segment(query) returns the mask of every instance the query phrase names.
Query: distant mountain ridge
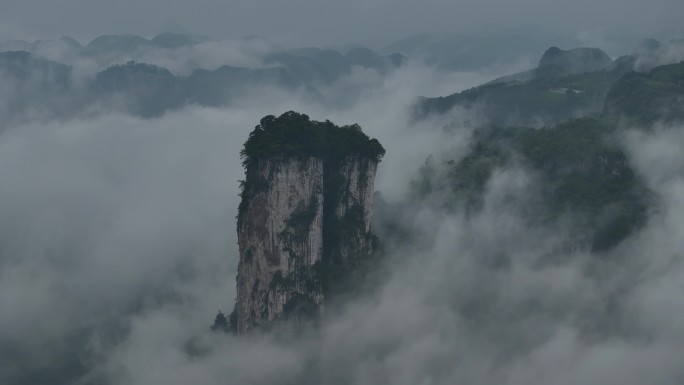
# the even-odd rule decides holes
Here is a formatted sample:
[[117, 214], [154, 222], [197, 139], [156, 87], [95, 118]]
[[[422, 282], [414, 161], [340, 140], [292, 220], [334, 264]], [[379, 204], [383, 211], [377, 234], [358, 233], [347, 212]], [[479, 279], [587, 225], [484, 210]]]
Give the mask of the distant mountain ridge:
[[[677, 114], [677, 104], [682, 92], [676, 80], [670, 76], [666, 82], [671, 86], [653, 87], [645, 81], [647, 77], [635, 72], [644, 61], [653, 62], [668, 60], [667, 56], [660, 55], [651, 40], [649, 51], [639, 47], [633, 54], [622, 56], [614, 60], [598, 48], [579, 48], [564, 50], [554, 47], [549, 48], [540, 59], [538, 68], [502, 77], [477, 87], [446, 96], [420, 99], [415, 108], [416, 117], [420, 119], [432, 115], [440, 115], [456, 109], [466, 112], [464, 123], [480, 125], [513, 126], [553, 126], [569, 119], [584, 117], [600, 117], [606, 113], [615, 115], [616, 105], [625, 105], [626, 100], [632, 98], [648, 98], [647, 94], [660, 93], [662, 97], [668, 99], [670, 115]], [[621, 86], [623, 91], [628, 78], [640, 79], [640, 86], [629, 87], [631, 94], [613, 88]], [[631, 109], [635, 115], [642, 110], [636, 105]], [[660, 69], [653, 74], [672, 72]], [[628, 116], [632, 112], [626, 111], [623, 115]]]
[[[130, 61], [124, 64], [116, 64], [96, 73], [94, 77], [80, 80], [78, 84], [74, 83], [73, 68], [23, 50], [0, 52], [0, 73], [7, 82], [4, 89], [13, 91], [8, 93], [8, 111], [0, 119], [0, 123], [12, 120], [29, 111], [39, 110], [47, 116], [67, 117], [94, 105], [107, 106], [141, 117], [154, 117], [189, 104], [214, 107], [228, 105], [234, 102], [237, 98], [261, 87], [275, 87], [290, 91], [298, 91], [318, 101], [326, 100], [317, 88], [327, 86], [348, 75], [357, 67], [376, 71], [381, 74], [387, 74], [404, 64], [405, 58], [400, 55], [381, 55], [369, 49], [357, 48], [344, 54], [330, 49], [307, 48], [298, 50], [286, 51], [265, 55], [263, 67], [253, 68], [223, 65], [215, 69], [197, 69], [186, 76], [179, 76], [160, 66]], [[174, 48], [181, 44], [198, 44], [202, 39], [182, 35], [162, 34], [151, 40], [132, 35], [101, 36], [80, 49], [90, 55], [118, 55], [127, 50], [136, 50], [154, 43]]]
[[[635, 171], [621, 143], [624, 128], [650, 130], [657, 124], [684, 123], [684, 61], [651, 67], [655, 63], [676, 59], [671, 47], [664, 50], [655, 40], [646, 40], [632, 54], [613, 59], [597, 48], [579, 48], [568, 50], [551, 47], [542, 57], [537, 68], [503, 77], [471, 89], [443, 97], [421, 99], [416, 107], [416, 119], [437, 115], [450, 124], [445, 129], [457, 129], [470, 124], [472, 131], [471, 144], [465, 156], [460, 154], [437, 165], [430, 157], [412, 184], [415, 200], [434, 202], [444, 210], [462, 210], [468, 215], [486, 210], [484, 199], [490, 182], [499, 172], [518, 167], [533, 177], [535, 189], [526, 190], [518, 197], [511, 191], [505, 204], [524, 206], [522, 214], [531, 223], [546, 226], [560, 226], [568, 233], [566, 249], [599, 255], [617, 247], [645, 224], [649, 214], [658, 205], [644, 180]], [[510, 263], [505, 255], [492, 262], [498, 265]]]
[[[165, 32], [150, 39], [132, 34], [122, 34], [100, 35], [84, 45], [73, 38], [67, 36], [54, 40], [37, 40], [32, 42], [21, 40], [8, 40], [0, 43], [0, 51], [24, 51], [39, 55], [43, 52], [60, 52], [63, 54], [54, 56], [67, 56], [91, 59], [107, 66], [133, 60], [137, 61], [151, 50], [164, 50], [171, 51], [203, 44], [215, 44], [204, 49], [221, 49], [222, 41], [205, 36]], [[307, 63], [319, 71], [322, 67], [331, 66], [327, 71], [346, 70], [355, 65], [380, 69], [390, 65], [398, 66], [405, 62], [406, 57], [398, 52], [385, 55], [364, 47], [357, 47], [347, 50], [338, 50], [329, 48], [321, 49], [312, 47], [306, 48], [279, 48], [260, 37], [246, 37], [231, 42], [246, 45], [253, 44], [271, 46], [263, 53], [258, 52], [261, 48], [252, 53], [266, 65], [278, 65], [286, 67], [306, 67]], [[229, 66], [234, 63], [221, 63]]]
[[380, 52], [389, 53], [398, 52], [414, 59], [423, 61], [427, 64], [440, 70], [449, 71], [470, 71], [498, 65], [507, 65], [528, 56], [537, 56], [551, 45], [566, 45], [570, 46], [579, 44], [577, 40], [554, 37], [536, 36], [518, 33], [487, 36], [475, 36], [460, 34], [455, 34], [443, 36], [427, 34], [415, 35], [390, 44], [383, 48]]
[[601, 114], [605, 98], [611, 85], [630, 70], [632, 66], [614, 65], [613, 60], [600, 50], [592, 49], [579, 49], [564, 51], [554, 47], [548, 50], [541, 59], [538, 68], [500, 78], [480, 86], [444, 97], [426, 98], [420, 100], [416, 107], [416, 117], [423, 118], [432, 114], [444, 114], [456, 108], [460, 108], [467, 112], [465, 116], [477, 125], [516, 126], [549, 126], [558, 124], [569, 119], [586, 116], [595, 117]]
[[[30, 43], [15, 40], [2, 43], [0, 47], [28, 47], [20, 50], [1, 52], [0, 70], [7, 81], [9, 99], [6, 111], [0, 122], [12, 120], [30, 110], [48, 116], [67, 117], [92, 105], [113, 106], [119, 110], [143, 117], [154, 117], [189, 104], [208, 106], [228, 106], [245, 92], [265, 87], [274, 87], [290, 91], [296, 90], [312, 100], [325, 101], [327, 95], [319, 90], [350, 74], [354, 68], [372, 69], [383, 76], [405, 64], [409, 58], [399, 53], [384, 55], [367, 48], [356, 47], [344, 52], [313, 47], [265, 52], [261, 57], [261, 67], [244, 67], [227, 64], [211, 69], [198, 68], [184, 76], [175, 75], [161, 66], [131, 61], [110, 66], [75, 86], [71, 67], [27, 51], [48, 44], [57, 44], [80, 55], [115, 58], [153, 47], [170, 50], [210, 42], [208, 37], [170, 33], [163, 33], [151, 39], [133, 35], [103, 35], [83, 46], [74, 39], [63, 37], [56, 41], [38, 41]], [[541, 57], [537, 68], [503, 77], [465, 91], [441, 97], [420, 99], [415, 108], [417, 118], [446, 113], [457, 108], [468, 112], [461, 124], [496, 125], [552, 126], [569, 119], [581, 117], [600, 117], [603, 113], [614, 114], [625, 105], [625, 96], [618, 97], [615, 91], [610, 96], [611, 104], [604, 106], [611, 89], [622, 76], [636, 69], [651, 68], [656, 64], [677, 58], [677, 47], [684, 44], [674, 41], [664, 44], [651, 39], [640, 44], [632, 54], [613, 59], [600, 49], [585, 47], [563, 50], [555, 46], [547, 49]], [[427, 37], [422, 37], [408, 45], [424, 44]], [[674, 94], [674, 105], [669, 110], [674, 111], [678, 100]], [[462, 37], [454, 41], [474, 41], [469, 38]], [[633, 89], [650, 92], [646, 86]], [[68, 97], [56, 97], [60, 92]]]
[[174, 48], [193, 45], [212, 40], [210, 37], [164, 32], [151, 39], [148, 39], [137, 35], [127, 34], [102, 35], [95, 38], [85, 45], [83, 45], [75, 38], [68, 36], [64, 36], [56, 40], [38, 40], [31, 42], [23, 40], [10, 40], [0, 43], [0, 51], [11, 51], [16, 50], [37, 51], [41, 46], [56, 45], [61, 45], [72, 49], [77, 53], [89, 55], [101, 54], [108, 51], [131, 51], [143, 47]]
[[604, 52], [597, 48], [588, 48], [582, 47], [564, 51], [555, 46], [548, 49], [541, 58], [539, 63], [538, 68], [542, 68], [548, 66], [558, 66], [570, 74], [578, 74], [609, 69], [613, 66], [613, 60]]

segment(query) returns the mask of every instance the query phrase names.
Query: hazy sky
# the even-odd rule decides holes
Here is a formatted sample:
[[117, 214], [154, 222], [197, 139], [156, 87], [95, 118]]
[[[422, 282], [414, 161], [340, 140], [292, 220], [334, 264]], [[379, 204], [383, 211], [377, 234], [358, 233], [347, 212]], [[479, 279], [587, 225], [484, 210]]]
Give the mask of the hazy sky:
[[162, 31], [172, 19], [190, 32], [218, 37], [257, 35], [290, 39], [310, 44], [341, 43], [357, 42], [378, 46], [409, 35], [425, 32], [479, 32], [515, 28], [539, 28], [570, 36], [581, 34], [651, 36], [681, 30], [681, 17], [684, 13], [684, 1], [678, 0], [447, 0], [263, 0], [239, 1], [205, 0], [116, 0], [1, 0], [0, 5], [0, 35], [9, 38], [43, 38], [72, 35], [86, 42], [99, 34], [127, 32], [150, 36]]

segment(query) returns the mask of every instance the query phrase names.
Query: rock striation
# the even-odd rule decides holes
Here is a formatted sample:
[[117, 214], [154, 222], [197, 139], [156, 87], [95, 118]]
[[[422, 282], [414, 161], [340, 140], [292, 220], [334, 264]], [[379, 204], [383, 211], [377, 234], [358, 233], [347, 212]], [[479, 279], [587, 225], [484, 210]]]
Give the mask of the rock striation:
[[311, 121], [306, 115], [289, 112], [278, 117], [266, 116], [249, 136], [242, 154], [246, 177], [242, 184], [241, 201], [238, 216], [238, 239], [240, 255], [237, 283], [237, 302], [230, 322], [240, 335], [256, 327], [275, 323], [295, 327], [321, 313], [326, 297], [338, 283], [344, 281], [375, 250], [375, 239], [371, 226], [373, 187], [377, 166], [385, 151], [377, 140], [368, 138], [357, 125], [339, 127], [329, 122]]

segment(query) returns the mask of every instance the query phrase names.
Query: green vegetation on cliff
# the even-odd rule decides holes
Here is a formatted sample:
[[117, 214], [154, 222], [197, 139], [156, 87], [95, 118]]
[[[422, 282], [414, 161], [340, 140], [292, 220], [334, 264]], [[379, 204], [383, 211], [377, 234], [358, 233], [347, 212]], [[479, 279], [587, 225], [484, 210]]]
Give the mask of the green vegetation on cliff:
[[[271, 115], [265, 116], [250, 134], [241, 151], [242, 163], [246, 170], [246, 179], [241, 182], [241, 194], [242, 198], [238, 213], [238, 226], [240, 225], [249, 197], [267, 186], [269, 182], [261, 180], [254, 166], [261, 160], [273, 157], [294, 158], [302, 159], [312, 157], [323, 159], [328, 167], [337, 166], [346, 156], [357, 156], [366, 158], [377, 162], [384, 156], [385, 150], [377, 139], [372, 139], [362, 132], [361, 127], [357, 124], [349, 125], [340, 127], [329, 121], [321, 122], [311, 120], [307, 115], [289, 111], [278, 117]], [[335, 184], [334, 191], [335, 195], [344, 187], [333, 183], [325, 183], [329, 186]]]
[[[448, 163], [443, 187], [449, 191], [452, 197], [446, 204], [451, 207], [462, 206], [469, 212], [475, 212], [482, 207], [487, 184], [496, 169], [503, 169], [514, 161], [520, 163], [537, 178], [541, 199], [535, 211], [541, 215], [537, 220], [546, 221], [558, 219], [562, 215], [570, 215], [578, 221], [578, 225], [589, 231], [587, 235], [590, 248], [597, 251], [612, 248], [642, 224], [646, 216], [648, 193], [629, 166], [624, 153], [613, 139], [614, 128], [604, 121], [585, 118], [570, 121], [553, 128], [536, 129], [523, 127], [477, 129], [470, 153], [459, 161]], [[422, 169], [421, 177], [413, 184], [417, 197], [426, 196], [436, 188], [434, 167], [426, 167]]]
[[626, 118], [640, 124], [646, 124], [658, 121], [670, 122], [684, 119], [684, 62], [656, 67], [647, 73], [635, 72], [628, 73], [613, 85], [607, 95], [604, 109], [604, 113], [609, 116]]
[[[306, 115], [290, 111], [278, 117], [271, 115], [264, 117], [250, 134], [241, 152], [246, 175], [241, 184], [241, 200], [238, 212], [238, 230], [245, 224], [259, 222], [268, 231], [260, 197], [287, 195], [289, 201], [297, 200], [297, 206], [284, 221], [284, 229], [280, 229], [268, 250], [275, 249], [277, 260], [264, 262], [284, 267], [273, 274], [260, 301], [267, 303], [269, 295], [283, 296], [282, 313], [269, 313], [266, 307], [260, 310], [261, 314], [240, 313], [236, 309], [232, 318], [251, 320], [301, 321], [313, 319], [323, 297], [327, 302], [339, 294], [348, 292], [375, 254], [378, 242], [371, 230], [368, 215], [372, 202], [372, 185], [377, 165], [385, 151], [378, 141], [367, 136], [357, 124], [339, 127], [329, 121], [321, 122], [313, 121]], [[305, 192], [293, 192], [287, 187], [272, 185], [273, 172], [279, 172], [279, 165], [290, 164], [302, 172], [287, 180], [286, 185], [298, 185], [305, 178], [313, 178], [311, 188]], [[255, 257], [247, 245], [241, 255], [241, 263], [252, 264]], [[238, 302], [260, 290], [256, 282], [252, 293], [238, 293]], [[305, 172], [305, 164], [315, 165], [315, 173]], [[320, 258], [313, 263], [312, 255], [303, 255], [309, 253], [320, 253]], [[309, 242], [320, 245], [321, 250], [310, 248]], [[262, 242], [262, 240], [251, 239], [244, 242]]]
[[307, 115], [289, 111], [278, 117], [271, 115], [265, 116], [250, 134], [241, 153], [243, 164], [247, 168], [258, 160], [276, 156], [305, 158], [310, 157], [320, 158], [325, 160], [356, 155], [367, 157], [379, 161], [386, 152], [377, 139], [371, 139], [363, 133], [360, 126], [356, 124], [340, 127], [329, 121], [321, 122], [310, 120]]

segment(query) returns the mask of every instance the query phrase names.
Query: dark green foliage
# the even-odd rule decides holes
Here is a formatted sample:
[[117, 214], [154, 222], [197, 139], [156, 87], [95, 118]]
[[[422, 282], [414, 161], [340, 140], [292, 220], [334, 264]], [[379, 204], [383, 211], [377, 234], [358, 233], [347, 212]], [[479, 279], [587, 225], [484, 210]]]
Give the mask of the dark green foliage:
[[[585, 118], [571, 121], [554, 128], [496, 128], [477, 130], [470, 154], [459, 161], [448, 164], [447, 183], [453, 194], [453, 200], [446, 202], [447, 206], [464, 206], [469, 213], [481, 208], [484, 191], [493, 171], [515, 158], [529, 168], [539, 179], [543, 201], [538, 220], [549, 221], [570, 213], [591, 231], [591, 247], [595, 250], [605, 250], [615, 245], [645, 221], [648, 193], [628, 165], [624, 154], [618, 146], [611, 141], [613, 128], [603, 121]], [[425, 196], [431, 190], [417, 190], [416, 196]], [[426, 181], [419, 180], [413, 184], [424, 189]], [[423, 180], [429, 176], [424, 170]]]
[[471, 153], [465, 157], [458, 163], [451, 163], [448, 175], [449, 182], [452, 188], [465, 203], [468, 210], [475, 208], [479, 208], [481, 204], [482, 193], [494, 169], [503, 165], [509, 158], [511, 154], [509, 148], [504, 145], [510, 139], [506, 136], [498, 137], [499, 129], [493, 129], [490, 131], [479, 131], [475, 134], [481, 137], [476, 140]]
[[246, 179], [239, 181], [240, 192], [241, 200], [238, 208], [237, 221], [238, 229], [242, 224], [244, 214], [245, 213], [249, 203], [248, 197], [252, 197], [258, 193], [267, 189], [268, 187], [268, 183], [259, 173], [257, 169], [254, 167], [246, 169]]
[[333, 158], [356, 155], [367, 157], [379, 161], [385, 153], [384, 149], [376, 139], [370, 139], [357, 124], [339, 127], [329, 121], [321, 122], [310, 120], [307, 115], [289, 111], [278, 117], [271, 115], [264, 117], [250, 134], [241, 153], [243, 165], [247, 168], [259, 160], [275, 156], [305, 158], [314, 157], [326, 160]]
[[320, 261], [316, 261], [312, 266], [302, 266], [301, 264], [295, 263], [297, 265], [292, 275], [285, 277], [283, 276], [281, 271], [277, 271], [269, 284], [269, 289], [273, 291], [289, 292], [297, 290], [297, 283], [304, 288], [306, 292], [319, 292], [323, 282], [322, 269], [322, 265]]
[[[432, 155], [430, 155], [426, 160], [424, 165], [419, 169], [418, 178], [410, 182], [410, 186], [414, 196], [417, 197], [424, 197], [430, 194], [436, 188], [435, 185], [437, 173]], [[380, 202], [384, 204], [384, 200]]]
[[280, 319], [298, 318], [303, 319], [309, 318], [317, 307], [313, 299], [308, 296], [312, 293], [321, 293], [323, 286], [323, 281], [321, 273], [321, 262], [317, 261], [311, 266], [304, 264], [304, 256], [295, 254], [292, 245], [304, 244], [313, 222], [318, 213], [319, 201], [316, 196], [312, 196], [308, 204], [293, 213], [287, 221], [287, 227], [278, 236], [283, 244], [283, 249], [289, 253], [288, 264], [293, 267], [289, 276], [284, 276], [280, 270], [275, 272], [269, 284], [270, 292], [287, 293], [290, 299], [284, 306]]
[[[322, 278], [323, 290], [327, 298], [335, 296], [341, 293], [350, 291], [359, 275], [363, 275], [364, 265], [371, 262], [377, 250], [377, 239], [374, 234], [366, 229], [363, 206], [356, 204], [351, 204], [347, 199], [348, 177], [341, 172], [343, 165], [340, 160], [327, 162], [324, 174], [324, 213], [331, 213], [323, 217], [323, 258], [320, 268], [320, 274]], [[365, 181], [368, 171], [375, 160], [371, 158], [357, 159], [360, 172], [359, 179]], [[343, 204], [345, 208], [344, 215], [338, 216], [336, 212], [338, 204]], [[363, 181], [359, 187], [364, 188]]]
[[[324, 258], [320, 267], [324, 293], [329, 294], [347, 291], [353, 282], [356, 274], [361, 270], [361, 266], [372, 258], [374, 252], [377, 248], [377, 239], [373, 233], [366, 231], [362, 206], [350, 206], [342, 217], [332, 216], [325, 217], [323, 231]], [[340, 188], [344, 186], [335, 185]]]
[[281, 271], [280, 270], [275, 272], [269, 286], [270, 290], [276, 290], [282, 288], [286, 289], [290, 289], [293, 284], [293, 282], [289, 279], [284, 278]]
[[230, 327], [228, 319], [225, 316], [221, 311], [219, 311], [215, 318], [214, 324], [211, 326], [211, 330], [214, 331], [218, 331], [226, 333], [230, 332]]
[[[242, 198], [238, 215], [238, 226], [242, 225], [243, 217], [256, 194], [268, 188], [268, 181], [264, 180], [262, 166], [268, 160], [274, 159], [278, 160], [318, 158], [323, 161], [323, 184], [318, 192], [324, 195], [322, 213], [318, 213], [321, 203], [317, 194], [313, 195], [308, 202], [297, 209], [287, 220], [287, 227], [278, 236], [283, 245], [283, 250], [289, 253], [290, 272], [286, 277], [279, 271], [274, 274], [269, 286], [271, 292], [286, 293], [290, 300], [285, 306], [282, 318], [300, 317], [307, 318], [318, 308], [311, 294], [324, 294], [328, 302], [333, 288], [337, 289], [350, 283], [356, 270], [366, 261], [377, 245], [377, 240], [372, 233], [366, 231], [363, 208], [359, 206], [348, 207], [344, 216], [339, 219], [337, 213], [338, 206], [348, 206], [348, 166], [353, 165], [359, 169], [360, 187], [364, 189], [369, 168], [374, 168], [385, 152], [380, 143], [364, 134], [358, 125], [338, 127], [329, 121], [323, 122], [311, 121], [307, 115], [290, 111], [278, 117], [270, 115], [265, 117], [250, 135], [241, 153], [246, 173], [246, 180], [241, 182]], [[308, 267], [303, 256], [297, 254], [295, 245], [304, 243], [317, 214], [322, 214], [323, 258]]]
[[609, 116], [626, 118], [640, 124], [646, 124], [661, 121], [669, 122], [679, 120], [684, 120], [684, 61], [676, 64], [657, 67], [646, 73], [631, 72], [627, 74], [614, 84], [607, 95], [604, 109], [604, 113]]
[[306, 271], [305, 282], [304, 280], [306, 292], [311, 292], [319, 290], [324, 286], [323, 268], [323, 264], [321, 261], [317, 261]]
[[318, 306], [307, 296], [303, 294], [295, 292], [291, 292], [289, 301], [283, 305], [283, 313], [281, 317], [286, 318], [313, 319], [318, 311]]
[[319, 202], [317, 196], [311, 196], [308, 205], [293, 213], [287, 221], [287, 225], [286, 230], [279, 235], [287, 240], [296, 243], [300, 243], [304, 242], [307, 235], [313, 222], [316, 217], [318, 210]]
[[[514, 142], [516, 149], [529, 161], [532, 168], [541, 172], [544, 179], [548, 181], [547, 190], [552, 215], [569, 210], [581, 210], [593, 215], [599, 215], [609, 206], [615, 204], [625, 204], [624, 209], [642, 211], [643, 207], [635, 203], [644, 191], [626, 161], [626, 157], [619, 147], [611, 142], [610, 134], [613, 129], [597, 120], [587, 119], [578, 119], [551, 129], [523, 129]], [[622, 212], [627, 216], [636, 217], [641, 214], [634, 212]]]
[[323, 278], [321, 274], [321, 261], [318, 261], [311, 266], [303, 266], [300, 261], [292, 261], [295, 265], [294, 271], [288, 276], [284, 277], [281, 271], [276, 271], [269, 285], [269, 291], [279, 293], [286, 293], [289, 299], [283, 306], [283, 313], [278, 316], [279, 320], [297, 319], [302, 320], [314, 320], [318, 308], [311, 294], [321, 293], [323, 286]]
[[238, 333], [237, 332], [238, 316], [237, 308], [237, 304], [235, 304], [233, 310], [229, 316], [229, 325], [230, 331], [234, 334]]
[[250, 197], [268, 187], [268, 183], [260, 177], [256, 166], [260, 160], [276, 157], [304, 159], [314, 157], [324, 160], [325, 169], [324, 194], [327, 198], [326, 203], [336, 200], [340, 191], [346, 187], [342, 182], [329, 180], [336, 174], [334, 170], [341, 165], [341, 161], [346, 157], [353, 156], [379, 161], [386, 152], [377, 139], [372, 139], [362, 132], [361, 127], [356, 124], [339, 127], [329, 121], [321, 122], [310, 120], [307, 115], [289, 111], [278, 117], [271, 115], [265, 116], [250, 134], [241, 152], [242, 163], [246, 170], [246, 180], [241, 182], [241, 200], [238, 212], [238, 227], [240, 226]]

